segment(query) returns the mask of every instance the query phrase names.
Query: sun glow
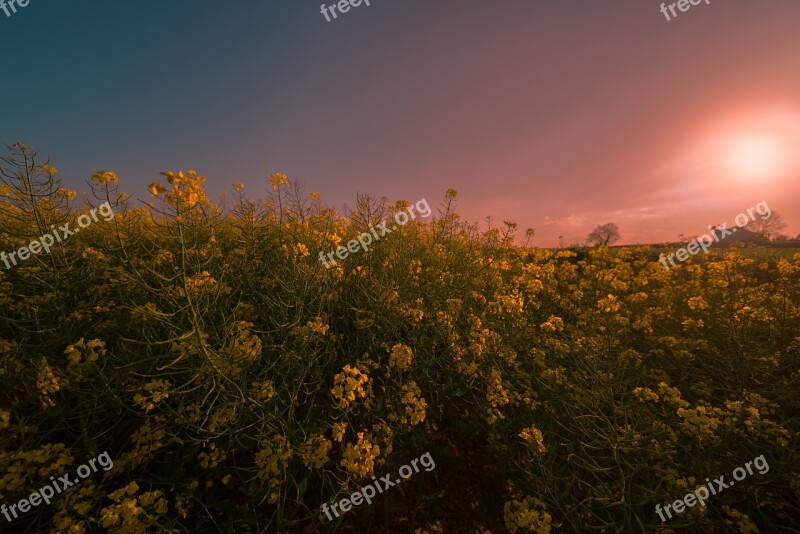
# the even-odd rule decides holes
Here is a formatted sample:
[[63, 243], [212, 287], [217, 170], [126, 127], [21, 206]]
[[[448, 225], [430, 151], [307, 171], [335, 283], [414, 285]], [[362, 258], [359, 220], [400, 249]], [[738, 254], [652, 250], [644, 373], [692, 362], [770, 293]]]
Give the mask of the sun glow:
[[733, 175], [746, 179], [762, 180], [774, 177], [785, 168], [785, 154], [780, 141], [768, 135], [760, 134], [750, 134], [733, 138], [726, 150], [728, 152], [726, 162]]
[[688, 151], [685, 163], [711, 180], [735, 181], [742, 185], [749, 184], [753, 186], [767, 182], [776, 184], [795, 178], [800, 170], [800, 109], [774, 108], [757, 112], [741, 113], [727, 119], [710, 121], [698, 132], [693, 149]]

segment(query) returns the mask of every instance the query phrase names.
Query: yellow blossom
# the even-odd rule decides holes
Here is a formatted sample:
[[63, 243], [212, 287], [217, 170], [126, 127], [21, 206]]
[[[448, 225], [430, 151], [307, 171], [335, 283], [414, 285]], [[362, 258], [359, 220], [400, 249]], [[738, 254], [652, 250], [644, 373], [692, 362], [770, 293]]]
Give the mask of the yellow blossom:
[[137, 393], [133, 399], [135, 403], [147, 412], [151, 411], [159, 403], [169, 397], [169, 393], [168, 391], [171, 386], [170, 381], [158, 379], [159, 380], [153, 380], [145, 384], [144, 389], [148, 392], [147, 396]]
[[408, 369], [412, 363], [413, 353], [411, 348], [404, 344], [398, 343], [393, 346], [391, 352], [389, 363], [389, 366], [395, 368], [402, 370]]
[[527, 445], [542, 453], [546, 452], [546, 448], [543, 442], [543, 436], [541, 430], [540, 430], [534, 426], [524, 429], [517, 435], [525, 441]]
[[420, 389], [414, 381], [402, 386], [401, 390], [403, 394], [402, 402], [403, 402], [405, 409], [404, 415], [402, 419], [403, 422], [412, 426], [424, 421], [426, 417], [426, 402], [422, 396]]
[[158, 182], [153, 181], [148, 187], [149, 190], [152, 196], [156, 197], [160, 194], [166, 191], [166, 188], [160, 184], [156, 183]]
[[43, 358], [40, 360], [37, 378], [37, 387], [41, 394], [41, 404], [44, 409], [56, 406], [50, 395], [60, 391], [61, 387], [60, 379], [54, 373], [52, 369], [46, 360]]
[[552, 528], [552, 517], [547, 511], [546, 513], [544, 504], [540, 501], [532, 497], [527, 497], [522, 501], [514, 500], [507, 502], [504, 507], [504, 522], [507, 529], [513, 534], [518, 531], [525, 532], [534, 532], [537, 534], [546, 534], [550, 532]]
[[113, 171], [109, 170], [102, 170], [104, 171], [99, 171], [93, 174], [90, 179], [95, 182], [103, 184], [118, 184], [118, 178], [117, 174]]
[[335, 386], [331, 389], [331, 393], [336, 400], [337, 404], [340, 408], [345, 408], [358, 398], [366, 397], [367, 393], [364, 387], [369, 381], [369, 377], [357, 368], [347, 365], [343, 368], [343, 372], [335, 375], [334, 380]]
[[303, 462], [309, 469], [313, 468], [320, 469], [328, 460], [329, 451], [332, 449], [332, 443], [323, 436], [318, 434], [314, 434], [309, 437], [301, 446], [298, 453]]
[[282, 173], [274, 173], [269, 176], [269, 181], [272, 186], [275, 191], [281, 186], [288, 186], [288, 179], [286, 175]]
[[344, 436], [347, 427], [346, 423], [337, 423], [332, 426], [332, 436], [335, 441], [341, 442]]
[[377, 444], [373, 444], [368, 436], [365, 439], [363, 431], [357, 434], [358, 439], [355, 444], [347, 444], [340, 464], [351, 473], [366, 477], [372, 474], [375, 460], [380, 453], [380, 448]]

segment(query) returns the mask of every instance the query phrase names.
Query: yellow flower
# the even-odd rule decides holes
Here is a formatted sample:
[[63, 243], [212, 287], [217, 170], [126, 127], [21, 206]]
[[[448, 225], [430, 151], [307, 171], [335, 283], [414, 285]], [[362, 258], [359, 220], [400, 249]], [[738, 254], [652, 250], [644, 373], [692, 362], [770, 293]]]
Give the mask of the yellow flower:
[[[100, 513], [100, 522], [103, 527], [115, 532], [145, 532], [150, 531], [160, 515], [167, 513], [167, 503], [163, 496], [162, 491], [158, 490], [137, 495], [139, 488], [135, 481], [127, 486], [111, 493], [109, 497], [115, 504], [102, 509]], [[78, 507], [72, 507], [78, 512]], [[151, 508], [146, 512], [145, 507]]]
[[341, 442], [344, 436], [347, 427], [346, 423], [337, 423], [332, 426], [332, 436], [335, 441]]
[[422, 398], [420, 389], [415, 382], [410, 382], [409, 384], [402, 386], [401, 390], [403, 394], [402, 401], [405, 407], [405, 414], [402, 421], [413, 426], [425, 420], [426, 416], [426, 401]]
[[554, 316], [550, 316], [547, 321], [540, 325], [540, 329], [546, 332], [550, 332], [550, 333], [563, 331], [564, 325], [564, 321], [560, 317]]
[[60, 391], [60, 379], [54, 373], [52, 369], [43, 357], [39, 364], [39, 368], [37, 378], [37, 387], [41, 393], [41, 402], [43, 409], [56, 406], [54, 402], [50, 397], [50, 395]]
[[323, 436], [318, 434], [314, 434], [307, 439], [301, 446], [298, 454], [303, 462], [309, 469], [314, 468], [320, 469], [328, 460], [328, 456], [329, 452], [332, 447], [332, 443]]
[[392, 351], [390, 357], [389, 366], [403, 370], [408, 369], [412, 363], [413, 355], [412, 349], [406, 345], [399, 343], [392, 347]]
[[288, 180], [286, 175], [282, 173], [274, 173], [269, 176], [269, 181], [272, 186], [274, 190], [277, 190], [281, 185], [288, 186]]
[[365, 438], [363, 431], [357, 434], [358, 440], [356, 444], [347, 444], [340, 464], [351, 473], [363, 476], [368, 476], [372, 474], [374, 467], [374, 462], [380, 453], [380, 447], [370, 441], [369, 437]]
[[[189, 170], [185, 172], [181, 171], [177, 173], [171, 172], [162, 172], [161, 175], [165, 176], [168, 182], [173, 186], [171, 191], [165, 196], [167, 203], [184, 208], [193, 208], [198, 204], [207, 202], [208, 198], [206, 197], [204, 188], [202, 184], [206, 179], [193, 170]], [[152, 182], [148, 187], [154, 197], [168, 190], [164, 187], [156, 182]]]
[[70, 361], [70, 365], [79, 364], [84, 355], [87, 362], [93, 362], [97, 361], [99, 357], [105, 355], [105, 342], [95, 339], [85, 343], [82, 337], [74, 344], [70, 345], [65, 349], [64, 353]]
[[683, 419], [682, 425], [685, 430], [694, 435], [698, 440], [715, 439], [715, 430], [720, 426], [721, 421], [714, 416], [720, 414], [720, 410], [703, 406], [697, 406], [696, 408], [688, 409], [681, 407], [677, 409], [677, 415]]
[[490, 372], [490, 381], [486, 397], [491, 406], [487, 408], [487, 423], [493, 424], [499, 419], [506, 419], [502, 413], [499, 408], [509, 404], [510, 402], [510, 392], [504, 385], [500, 371], [495, 369]]
[[317, 317], [312, 321], [308, 321], [306, 327], [310, 330], [314, 332], [318, 333], [324, 336], [330, 328], [330, 326], [324, 323], [321, 317]]
[[212, 289], [217, 283], [216, 279], [207, 271], [203, 271], [195, 276], [188, 277], [186, 280], [186, 286], [189, 291], [200, 291], [204, 289]]
[[149, 393], [146, 395], [136, 394], [133, 399], [136, 404], [145, 409], [145, 412], [148, 412], [155, 408], [155, 405], [169, 397], [168, 389], [172, 386], [169, 381], [159, 379], [151, 381], [144, 385], [144, 389]]
[[220, 451], [213, 442], [208, 445], [208, 452], [204, 451], [198, 454], [198, 459], [202, 468], [207, 469], [215, 467], [226, 457], [225, 452]]
[[259, 468], [258, 477], [267, 482], [268, 490], [268, 502], [272, 504], [276, 503], [280, 496], [280, 487], [282, 483], [282, 472], [289, 466], [289, 461], [294, 454], [291, 445], [285, 437], [280, 435], [274, 435], [272, 439], [262, 444], [262, 450], [257, 453], [254, 461]]
[[648, 401], [657, 402], [659, 399], [659, 395], [651, 389], [647, 388], [637, 387], [632, 392], [633, 395], [642, 402]]
[[244, 183], [238, 182], [237, 183], [233, 183], [232, 186], [234, 189], [234, 190], [238, 192], [244, 189], [245, 187]]
[[70, 345], [65, 349], [64, 353], [67, 357], [71, 364], [76, 364], [80, 362], [81, 358], [81, 353], [78, 349], [84, 347], [84, 341], [82, 337], [76, 344]]
[[[134, 446], [132, 451], [123, 455], [119, 461], [114, 462], [113, 472], [117, 472], [127, 467], [133, 468], [151, 459], [153, 453], [164, 446], [162, 440], [166, 433], [164, 429], [164, 417], [156, 417], [146, 420], [131, 436], [131, 441]], [[160, 428], [153, 428], [153, 423], [160, 425]]]
[[546, 512], [544, 503], [532, 497], [527, 497], [522, 501], [514, 500], [507, 502], [504, 507], [504, 520], [506, 528], [513, 534], [515, 534], [518, 530], [524, 532], [534, 532], [538, 534], [546, 534], [550, 532], [552, 527], [552, 518], [550, 514]]
[[539, 452], [543, 454], [547, 450], [543, 442], [543, 436], [540, 430], [534, 426], [530, 426], [532, 427], [524, 429], [517, 435], [525, 441], [528, 446], [533, 447]]
[[255, 399], [261, 402], [265, 402], [269, 400], [276, 394], [275, 389], [273, 383], [269, 380], [264, 381], [266, 382], [261, 383], [257, 382], [253, 382], [251, 386], [255, 392]]
[[356, 368], [346, 365], [343, 369], [343, 373], [338, 373], [334, 378], [335, 386], [330, 390], [337, 402], [338, 407], [343, 408], [348, 407], [351, 402], [356, 400], [357, 397], [361, 398], [366, 397], [367, 393], [363, 387], [369, 382], [368, 376]]
[[91, 177], [91, 180], [103, 184], [108, 184], [112, 183], [114, 184], [118, 184], [118, 176], [114, 171], [106, 170], [95, 172]]
[[708, 309], [708, 303], [701, 297], [693, 297], [688, 300], [688, 305], [690, 309], [694, 311], [698, 311]]
[[[414, 534], [440, 534], [444, 533], [444, 531], [441, 522], [437, 520], [432, 524], [429, 525], [424, 528], [417, 528]], [[490, 534], [488, 531], [481, 534]]]
[[168, 182], [172, 185], [181, 185], [187, 183], [187, 176], [182, 170], [177, 173], [166, 172], [159, 173], [166, 177]]
[[733, 509], [726, 505], [723, 505], [722, 508], [725, 513], [730, 519], [725, 519], [725, 524], [732, 530], [744, 534], [757, 534], [760, 532], [758, 528], [750, 519], [748, 515]]
[[662, 399], [670, 404], [683, 408], [689, 408], [689, 403], [682, 399], [680, 391], [677, 388], [671, 387], [665, 382], [660, 382], [658, 392]]
[[305, 244], [300, 243], [298, 243], [294, 245], [294, 253], [295, 257], [306, 257], [310, 255], [310, 253], [308, 249]]
[[156, 183], [158, 182], [153, 181], [148, 187], [149, 190], [152, 196], [156, 197], [160, 194], [166, 191], [166, 189], [163, 185]]
[[491, 379], [488, 393], [487, 394], [487, 399], [493, 407], [505, 406], [510, 402], [509, 397], [509, 392], [504, 386], [500, 371], [495, 369], [490, 372], [490, 377]]
[[77, 193], [73, 190], [71, 190], [60, 188], [56, 191], [56, 196], [63, 199], [71, 199], [75, 197]]
[[606, 313], [612, 313], [617, 312], [620, 308], [620, 303], [614, 295], [608, 294], [606, 298], [598, 301], [597, 306]]

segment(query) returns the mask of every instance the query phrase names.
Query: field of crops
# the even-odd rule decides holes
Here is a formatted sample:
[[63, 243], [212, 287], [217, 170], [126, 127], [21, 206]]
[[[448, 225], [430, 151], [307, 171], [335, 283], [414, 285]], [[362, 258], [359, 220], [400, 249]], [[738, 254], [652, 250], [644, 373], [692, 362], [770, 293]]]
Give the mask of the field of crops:
[[[549, 250], [514, 246], [514, 225], [484, 231], [460, 221], [452, 189], [435, 202], [433, 217], [413, 221], [328, 269], [318, 258], [409, 205], [362, 197], [347, 218], [276, 173], [252, 196], [236, 184], [222, 203], [211, 203], [196, 172], [168, 173], [151, 185], [151, 206], [132, 206], [112, 171], [93, 175], [87, 201], [59, 187], [55, 168], [36, 164], [19, 153], [15, 173], [0, 190], [0, 251], [13, 251], [77, 217], [107, 201], [116, 216], [97, 220], [54, 247], [0, 272], [0, 503], [13, 503], [106, 451], [113, 462], [58, 494], [51, 503], [0, 521], [3, 532], [340, 532], [499, 533], [679, 531], [688, 526], [703, 532], [776, 532], [800, 521], [800, 255], [777, 259], [753, 251], [688, 262], [668, 271], [645, 249]], [[655, 510], [713, 479], [763, 455], [769, 467], [663, 522]], [[351, 509], [326, 517], [322, 506], [333, 504], [427, 453], [434, 463]]]

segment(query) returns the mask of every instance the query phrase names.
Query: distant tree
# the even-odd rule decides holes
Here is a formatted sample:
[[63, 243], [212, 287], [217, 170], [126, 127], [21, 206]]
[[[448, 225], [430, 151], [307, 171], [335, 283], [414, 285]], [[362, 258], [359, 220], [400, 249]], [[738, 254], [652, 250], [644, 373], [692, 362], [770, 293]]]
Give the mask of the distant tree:
[[618, 227], [615, 223], [607, 223], [603, 225], [599, 225], [591, 232], [587, 238], [587, 243], [590, 245], [610, 245], [617, 241], [621, 238]]
[[786, 224], [783, 220], [782, 216], [776, 211], [772, 211], [770, 218], [758, 218], [750, 223], [747, 227], [748, 230], [766, 239], [773, 240], [780, 235], [781, 231], [786, 228]]

